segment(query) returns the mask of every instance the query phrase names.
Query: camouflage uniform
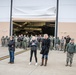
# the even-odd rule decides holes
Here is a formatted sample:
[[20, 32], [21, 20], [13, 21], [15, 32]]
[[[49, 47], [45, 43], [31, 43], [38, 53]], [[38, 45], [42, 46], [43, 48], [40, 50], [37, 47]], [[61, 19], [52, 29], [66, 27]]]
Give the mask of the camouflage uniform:
[[50, 39], [50, 50], [53, 50], [53, 37], [52, 36], [48, 39]]
[[9, 38], [10, 37], [6, 36], [5, 41], [5, 46], [7, 47], [9, 42]]
[[18, 37], [17, 36], [13, 39], [15, 39], [15, 46], [17, 49], [18, 45]]
[[70, 63], [70, 68], [72, 66], [73, 58], [75, 51], [75, 44], [73, 43], [68, 43], [67, 46], [67, 57], [66, 62], [66, 66], [68, 66], [69, 61]]
[[17, 40], [18, 42], [18, 48], [20, 48], [20, 40], [21, 42], [20, 38], [20, 34]]
[[59, 50], [60, 42], [59, 38], [58, 36], [56, 40], [55, 38], [55, 49], [58, 50]]
[[61, 51], [64, 50], [64, 39], [63, 37], [60, 41]]
[[23, 41], [23, 48], [26, 49], [26, 42], [27, 44], [26, 36], [24, 36]]
[[5, 44], [5, 39], [3, 35], [2, 37], [1, 40], [1, 44], [3, 48]]
[[42, 38], [41, 36], [37, 38], [38, 44], [38, 49], [41, 50], [41, 46]]
[[28, 47], [30, 40], [30, 39], [27, 35], [26, 40], [26, 47]]

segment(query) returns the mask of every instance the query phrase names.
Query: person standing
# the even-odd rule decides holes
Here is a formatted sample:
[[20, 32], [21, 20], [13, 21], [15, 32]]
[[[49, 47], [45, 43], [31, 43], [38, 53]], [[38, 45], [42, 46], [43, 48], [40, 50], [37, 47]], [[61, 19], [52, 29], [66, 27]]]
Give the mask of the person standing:
[[23, 46], [23, 37], [24, 39], [23, 34], [21, 34], [20, 39], [20, 48], [24, 47]]
[[64, 50], [64, 38], [63, 35], [60, 41], [61, 51]]
[[53, 50], [53, 36], [50, 36], [50, 50]]
[[23, 42], [23, 48], [26, 49], [27, 49], [26, 46], [27, 40], [26, 39], [26, 35], [24, 35]]
[[28, 47], [30, 39], [28, 35], [26, 37], [26, 50]]
[[13, 64], [14, 62], [14, 58], [15, 46], [15, 40], [14, 42], [12, 35], [10, 38], [9, 44], [8, 42], [9, 52], [10, 59], [9, 63]]
[[2, 35], [1, 42], [2, 47], [4, 47], [5, 41], [4, 35], [3, 37]]
[[41, 46], [42, 36], [40, 34], [37, 39], [38, 41], [38, 49], [41, 50]]
[[19, 35], [17, 40], [18, 42], [18, 48], [20, 48], [20, 46], [21, 38], [20, 40], [21, 35]]
[[[48, 38], [48, 34], [44, 34], [44, 37], [42, 41], [42, 52], [43, 50], [42, 55], [42, 61], [41, 66], [43, 66], [43, 65], [46, 66], [47, 66], [48, 55], [49, 51], [50, 43], [50, 39]], [[45, 65], [44, 64], [44, 57], [45, 59]]]
[[55, 49], [58, 50], [59, 50], [60, 42], [60, 40], [58, 36], [56, 39], [55, 37]]
[[67, 44], [67, 57], [66, 62], [66, 66], [68, 66], [69, 61], [70, 63], [70, 68], [72, 66], [73, 58], [75, 52], [75, 48], [74, 39], [71, 39], [70, 43]]
[[14, 37], [15, 41], [15, 46], [17, 49], [18, 45], [18, 37], [16, 36]]
[[8, 45], [8, 36], [6, 36], [5, 39], [5, 47], [9, 46]]
[[66, 41], [65, 45], [64, 54], [66, 52], [66, 48], [68, 43], [69, 43], [71, 39], [69, 35], [67, 37], [63, 37], [65, 38], [65, 43]]
[[29, 43], [29, 47], [31, 47], [30, 54], [30, 61], [29, 65], [31, 65], [33, 53], [34, 53], [34, 55], [36, 63], [35, 65], [37, 65], [37, 49], [38, 43], [35, 36], [33, 36], [31, 42]]

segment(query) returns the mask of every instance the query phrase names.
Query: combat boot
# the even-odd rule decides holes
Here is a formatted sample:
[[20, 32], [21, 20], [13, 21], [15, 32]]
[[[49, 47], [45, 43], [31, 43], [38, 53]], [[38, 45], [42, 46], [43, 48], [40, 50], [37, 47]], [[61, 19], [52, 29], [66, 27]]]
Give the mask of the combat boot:
[[68, 66], [68, 61], [67, 64], [64, 66]]
[[70, 67], [72, 67], [72, 62], [70, 62]]

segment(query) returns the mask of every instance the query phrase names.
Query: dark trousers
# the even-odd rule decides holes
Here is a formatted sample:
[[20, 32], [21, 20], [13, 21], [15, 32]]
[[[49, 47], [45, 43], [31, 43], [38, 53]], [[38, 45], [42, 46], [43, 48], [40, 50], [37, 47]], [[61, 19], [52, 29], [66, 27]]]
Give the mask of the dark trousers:
[[12, 50], [13, 51], [9, 51], [10, 61], [10, 62], [14, 62], [14, 51]]
[[66, 43], [65, 46], [64, 52], [66, 52], [66, 48], [68, 43]]
[[20, 41], [20, 48], [24, 47], [21, 45], [23, 45], [23, 41]]
[[33, 50], [35, 51], [31, 50], [30, 53], [30, 63], [32, 60], [33, 52], [34, 54], [35, 60], [37, 63], [37, 50]]

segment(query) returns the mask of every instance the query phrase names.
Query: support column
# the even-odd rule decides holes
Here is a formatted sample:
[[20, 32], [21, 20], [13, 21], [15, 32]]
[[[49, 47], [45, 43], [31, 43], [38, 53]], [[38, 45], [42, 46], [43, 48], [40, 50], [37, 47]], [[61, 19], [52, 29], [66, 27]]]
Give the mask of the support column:
[[59, 4], [59, 0], [57, 0], [56, 5], [56, 18], [55, 25], [55, 29], [54, 38], [55, 36], [54, 41], [54, 47], [55, 49], [56, 45], [55, 43], [58, 36], [58, 10]]
[[57, 2], [56, 7], [56, 16], [55, 27], [55, 38], [57, 38], [58, 32], [58, 16], [59, 4], [59, 0], [57, 0], [56, 4]]
[[11, 0], [11, 1], [10, 5], [11, 3], [10, 8], [10, 36], [14, 35], [13, 34], [13, 27], [12, 16], [12, 10], [13, 4], [13, 0]]

